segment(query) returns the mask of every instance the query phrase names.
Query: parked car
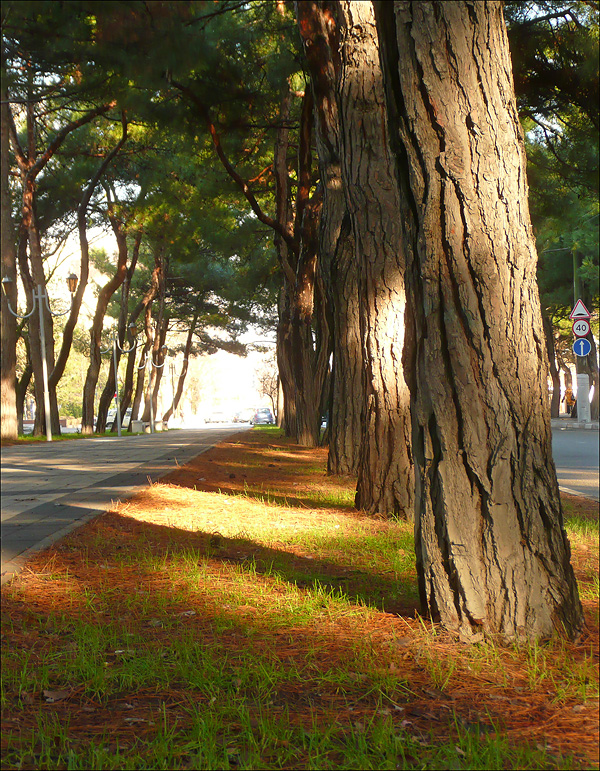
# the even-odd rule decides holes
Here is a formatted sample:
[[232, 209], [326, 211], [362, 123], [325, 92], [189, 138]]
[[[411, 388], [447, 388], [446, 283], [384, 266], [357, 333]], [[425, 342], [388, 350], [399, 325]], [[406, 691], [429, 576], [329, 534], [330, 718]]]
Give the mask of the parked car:
[[259, 408], [255, 413], [251, 422], [255, 425], [262, 424], [270, 425], [274, 424], [274, 419], [270, 409], [266, 408]]
[[[107, 429], [110, 429], [117, 416], [117, 412], [116, 408], [112, 408], [108, 410], [106, 424]], [[126, 410], [125, 415], [122, 415], [122, 428], [128, 429], [129, 425], [131, 419], [132, 411], [131, 407]]]
[[255, 409], [245, 409], [236, 413], [233, 418], [233, 423], [252, 423], [255, 412]]

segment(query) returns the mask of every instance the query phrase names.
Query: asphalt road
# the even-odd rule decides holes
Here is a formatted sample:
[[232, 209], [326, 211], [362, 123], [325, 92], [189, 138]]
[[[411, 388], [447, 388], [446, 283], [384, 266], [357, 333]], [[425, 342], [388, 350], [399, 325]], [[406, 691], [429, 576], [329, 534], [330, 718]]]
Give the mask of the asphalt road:
[[599, 435], [597, 430], [569, 429], [554, 428], [552, 432], [553, 442], [553, 455], [556, 467], [559, 484], [563, 491], [583, 495], [599, 501]]
[[172, 431], [145, 435], [87, 439], [6, 447], [1, 449], [1, 562], [2, 584], [18, 570], [31, 550], [45, 547], [113, 505], [117, 500], [129, 497], [152, 481], [159, 479], [178, 465], [183, 465], [229, 435], [248, 429], [243, 424], [201, 429]]

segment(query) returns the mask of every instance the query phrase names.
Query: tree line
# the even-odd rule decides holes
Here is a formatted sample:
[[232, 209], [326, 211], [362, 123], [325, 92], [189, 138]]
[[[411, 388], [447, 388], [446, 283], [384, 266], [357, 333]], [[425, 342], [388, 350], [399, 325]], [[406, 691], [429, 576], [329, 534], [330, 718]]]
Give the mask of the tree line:
[[[356, 506], [367, 512], [413, 519], [422, 609], [470, 641], [490, 632], [507, 638], [544, 637], [561, 627], [574, 637], [583, 623], [551, 456], [548, 349], [557, 336], [543, 327], [549, 305], [540, 302], [525, 164], [525, 143], [547, 180], [578, 198], [580, 214], [597, 213], [597, 186], [588, 168], [568, 165], [573, 142], [597, 115], [591, 101], [568, 99], [573, 83], [543, 71], [553, 44], [573, 72], [587, 63], [598, 17], [594, 4], [507, 4], [508, 33], [501, 2], [375, 2], [302, 0], [297, 3], [114, 2], [106, 11], [92, 3], [53, 4], [7, 3], [3, 6], [3, 136], [3, 222], [10, 224], [2, 245], [4, 275], [21, 274], [28, 302], [35, 282], [45, 282], [40, 213], [47, 214], [47, 228], [77, 220], [82, 276], [57, 357], [48, 339], [53, 387], [61, 375], [88, 275], [87, 231], [92, 216], [102, 216], [116, 235], [118, 253], [113, 275], [99, 293], [84, 391], [83, 427], [91, 432], [103, 321], [111, 299], [119, 291], [118, 336], [124, 347], [129, 325], [143, 318], [146, 354], [160, 359], [173, 317], [208, 331], [221, 314], [234, 346], [239, 325], [268, 320], [276, 306], [277, 361], [283, 396], [282, 427], [301, 446], [318, 445], [322, 413], [328, 412], [328, 470], [357, 476]], [[577, 244], [576, 276], [597, 304], [589, 227]], [[540, 186], [531, 198], [534, 223], [552, 245], [552, 212]], [[532, 43], [516, 67], [516, 96], [508, 36]], [[2, 390], [16, 393], [14, 365], [3, 353]], [[38, 408], [40, 401], [36, 334], [32, 326], [29, 341]], [[130, 291], [141, 253], [148, 259], [146, 285]], [[132, 398], [135, 358], [130, 355], [122, 407]], [[17, 327], [3, 308], [3, 332], [12, 349]], [[597, 93], [597, 72], [579, 74], [582, 82]], [[107, 383], [101, 406], [107, 409], [115, 383]], [[41, 38], [50, 25], [56, 32], [50, 47]], [[594, 356], [585, 365], [598, 385]], [[553, 291], [565, 276], [548, 281]]]

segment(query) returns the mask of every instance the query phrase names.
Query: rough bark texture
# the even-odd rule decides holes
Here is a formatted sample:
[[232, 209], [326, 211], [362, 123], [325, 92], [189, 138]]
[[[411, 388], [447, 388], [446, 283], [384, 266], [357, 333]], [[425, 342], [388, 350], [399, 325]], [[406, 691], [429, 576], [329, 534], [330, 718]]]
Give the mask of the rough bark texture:
[[[319, 444], [321, 411], [328, 366], [330, 335], [325, 312], [325, 298], [318, 263], [318, 226], [323, 197], [319, 189], [310, 197], [312, 159], [311, 144], [313, 121], [313, 104], [312, 91], [303, 94], [298, 154], [298, 184], [294, 210], [290, 202], [287, 163], [288, 136], [286, 127], [289, 104], [285, 98], [281, 110], [283, 128], [278, 132], [274, 161], [278, 227], [275, 242], [283, 274], [283, 280], [279, 300], [279, 313], [277, 333], [277, 359], [285, 403], [283, 426], [287, 436], [292, 436], [301, 445], [314, 447]], [[293, 238], [282, 238], [281, 233], [293, 232]]]
[[326, 288], [332, 326], [333, 369], [328, 428], [328, 472], [335, 474], [357, 474], [363, 424], [364, 404], [358, 297], [358, 266], [355, 256], [355, 247], [342, 180], [340, 129], [337, 94], [341, 65], [339, 53], [339, 23], [336, 15], [338, 3], [329, 1], [309, 2], [297, 2], [298, 23], [311, 76], [316, 116], [315, 130], [323, 197], [319, 236], [319, 268]]
[[504, 639], [549, 637], [556, 629], [575, 637], [582, 627], [582, 612], [570, 559], [551, 448], [545, 345], [535, 276], [536, 258], [528, 209], [523, 143], [515, 103], [509, 52], [500, 2], [377, 2], [376, 11], [386, 89], [391, 142], [399, 179], [407, 261], [407, 331], [405, 355], [410, 390], [416, 484], [415, 539], [420, 593], [424, 611], [468, 639], [478, 639], [480, 632], [496, 634]]
[[356, 497], [356, 506], [365, 511], [413, 519], [414, 486], [410, 440], [409, 396], [402, 365], [402, 352], [404, 340], [405, 295], [404, 282], [405, 260], [399, 216], [399, 194], [387, 140], [385, 98], [379, 61], [379, 47], [372, 2], [339, 2], [344, 29], [342, 53], [343, 66], [339, 93], [343, 145], [344, 179], [356, 245], [356, 251], [360, 272], [359, 292], [362, 339], [365, 361], [366, 410]]
[[[1, 218], [0, 227], [2, 270], [1, 278], [10, 278], [11, 283], [7, 292], [9, 301], [13, 310], [17, 311], [17, 281], [15, 236], [11, 213], [11, 199], [9, 185], [10, 162], [9, 157], [9, 108], [7, 91], [2, 87], [1, 106], [1, 171], [0, 175], [1, 193]], [[16, 391], [16, 363], [17, 319], [8, 309], [7, 298], [2, 291], [1, 296], [1, 329], [0, 352], [1, 359], [0, 372], [1, 381], [0, 386], [1, 399], [0, 406], [0, 438], [5, 439], [16, 439], [18, 434], [17, 400]]]

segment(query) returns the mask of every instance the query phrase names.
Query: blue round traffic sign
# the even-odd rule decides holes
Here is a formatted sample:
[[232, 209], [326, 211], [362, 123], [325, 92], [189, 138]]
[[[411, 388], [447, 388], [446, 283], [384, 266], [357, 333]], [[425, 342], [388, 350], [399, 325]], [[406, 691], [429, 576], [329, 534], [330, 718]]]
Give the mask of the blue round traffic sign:
[[589, 340], [585, 338], [578, 338], [573, 344], [572, 349], [575, 354], [579, 357], [584, 357], [590, 354], [591, 350], [591, 344]]

